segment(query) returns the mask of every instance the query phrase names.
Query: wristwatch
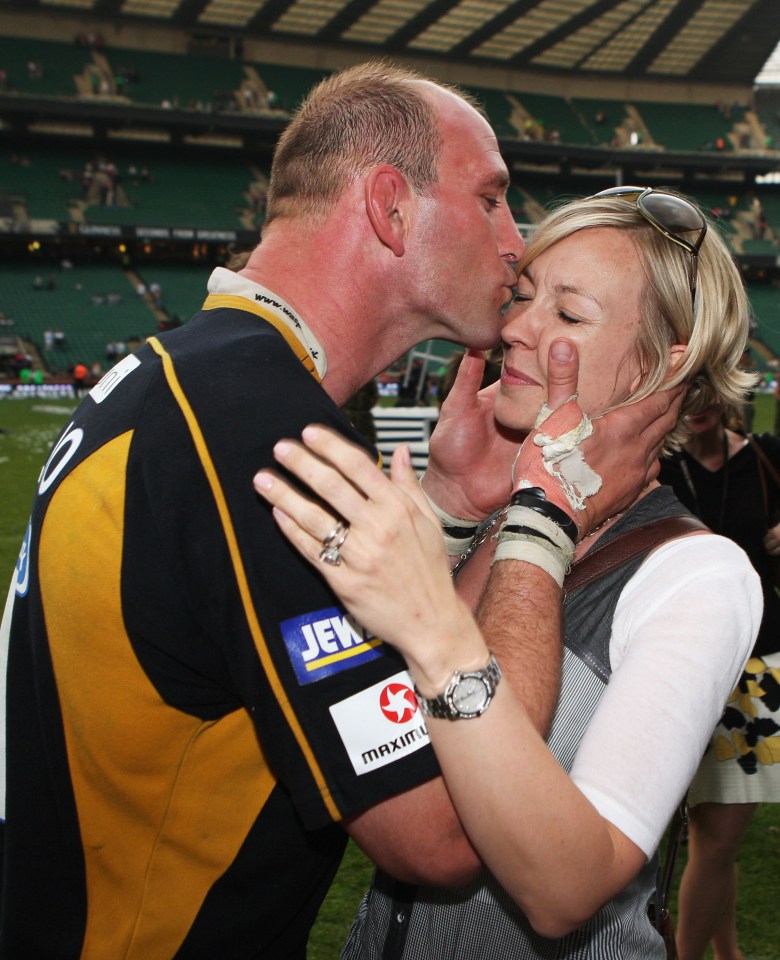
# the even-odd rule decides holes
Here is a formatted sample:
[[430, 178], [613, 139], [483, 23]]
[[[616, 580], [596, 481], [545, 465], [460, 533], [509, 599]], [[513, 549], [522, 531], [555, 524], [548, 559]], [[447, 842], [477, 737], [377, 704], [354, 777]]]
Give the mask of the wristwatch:
[[494, 655], [490, 652], [489, 659], [485, 667], [467, 672], [455, 671], [444, 693], [429, 699], [422, 697], [415, 687], [415, 693], [422, 713], [426, 716], [439, 719], [470, 719], [482, 715], [488, 708], [502, 676], [502, 671]]

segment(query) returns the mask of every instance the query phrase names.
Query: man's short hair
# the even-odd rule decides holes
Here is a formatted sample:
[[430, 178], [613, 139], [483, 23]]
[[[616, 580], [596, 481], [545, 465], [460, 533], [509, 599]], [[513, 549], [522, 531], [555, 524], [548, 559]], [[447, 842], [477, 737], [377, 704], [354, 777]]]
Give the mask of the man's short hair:
[[[436, 182], [441, 140], [436, 109], [424, 95], [425, 77], [411, 70], [394, 66], [381, 61], [371, 61], [333, 74], [314, 87], [299, 107], [280, 138], [275, 151], [267, 199], [266, 224], [278, 217], [318, 217], [328, 212], [340, 197], [347, 184], [370, 168], [384, 163], [398, 168], [418, 195], [428, 195]], [[479, 110], [472, 98], [453, 87], [435, 84], [454, 93]]]

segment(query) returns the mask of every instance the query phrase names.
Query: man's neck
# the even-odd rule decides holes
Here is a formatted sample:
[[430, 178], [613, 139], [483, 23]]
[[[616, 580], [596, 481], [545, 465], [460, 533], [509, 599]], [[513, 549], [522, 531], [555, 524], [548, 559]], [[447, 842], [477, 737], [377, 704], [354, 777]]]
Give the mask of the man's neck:
[[346, 262], [342, 270], [340, 262], [328, 263], [325, 255], [321, 269], [304, 252], [313, 245], [304, 240], [295, 251], [295, 244], [275, 242], [271, 237], [259, 247], [239, 274], [273, 291], [298, 314], [321, 344], [327, 357], [328, 367], [322, 386], [336, 404], [342, 405], [364, 385], [414, 346], [421, 338], [412, 330], [413, 324], [397, 319], [397, 313], [388, 309], [386, 303], [376, 299], [377, 284], [369, 271], [362, 271], [359, 278]]

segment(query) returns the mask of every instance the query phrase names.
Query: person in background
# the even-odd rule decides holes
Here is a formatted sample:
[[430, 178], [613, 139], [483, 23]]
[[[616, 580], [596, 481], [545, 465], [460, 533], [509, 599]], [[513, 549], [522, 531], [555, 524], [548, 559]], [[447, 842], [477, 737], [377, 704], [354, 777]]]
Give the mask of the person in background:
[[77, 398], [83, 398], [86, 384], [86, 380], [89, 374], [89, 370], [85, 364], [79, 361], [73, 366], [73, 381], [74, 393]]
[[[345, 960], [557, 958], [644, 960], [666, 957], [665, 946], [646, 909], [656, 887], [656, 848], [699, 763], [711, 731], [754, 643], [762, 609], [758, 579], [744, 553], [729, 540], [682, 522], [685, 511], [669, 489], [653, 481], [615, 515], [578, 538], [572, 527], [596, 481], [576, 442], [608, 412], [679, 383], [687, 385], [683, 412], [695, 412], [715, 402], [736, 402], [753, 379], [738, 367], [748, 328], [748, 303], [740, 275], [722, 239], [691, 201], [665, 190], [623, 187], [568, 203], [543, 218], [519, 267], [517, 292], [502, 329], [504, 355], [500, 383], [487, 391], [498, 428], [527, 436], [513, 469], [505, 506], [478, 531], [457, 564], [457, 588], [452, 585], [439, 528], [409, 467], [408, 450], [396, 454], [388, 481], [364, 455], [320, 426], [306, 428], [303, 445], [289, 440], [277, 446], [277, 461], [326, 501], [311, 501], [284, 478], [264, 471], [256, 477], [256, 488], [274, 504], [282, 532], [325, 576], [355, 617], [404, 653], [447, 785], [469, 836], [489, 869], [472, 884], [449, 889], [403, 885], [379, 873], [342, 952]], [[537, 566], [547, 574], [549, 590], [532, 598], [554, 609], [564, 596], [564, 650], [560, 696], [550, 724], [533, 694], [540, 667], [522, 628], [528, 596], [510, 580], [501, 594], [482, 592], [497, 570], [514, 561]], [[676, 533], [661, 534], [626, 563], [616, 565], [612, 551], [628, 531], [666, 529], [674, 517]], [[550, 358], [576, 349], [579, 365], [576, 397], [560, 396]], [[338, 567], [324, 566], [319, 547], [336, 514], [349, 525]], [[499, 614], [515, 643], [491, 652], [497, 634], [478, 629], [466, 606]], [[585, 586], [567, 586], [566, 573], [573, 558], [572, 581], [591, 557], [602, 560], [601, 575]], [[671, 429], [666, 447], [680, 443], [686, 434], [684, 421]], [[430, 443], [433, 464], [444, 440], [436, 430]], [[457, 382], [444, 409], [462, 403]], [[423, 492], [441, 505], [427, 473]], [[540, 497], [539, 480], [560, 481]]]
[[660, 480], [672, 486], [679, 499], [717, 534], [730, 538], [744, 549], [761, 580], [765, 608], [757, 640], [745, 669], [714, 732], [689, 791], [690, 815], [688, 861], [680, 882], [677, 940], [680, 960], [700, 960], [711, 942], [715, 960], [744, 960], [738, 945], [737, 926], [738, 852], [758, 803], [780, 803], [780, 601], [776, 589], [780, 536], [780, 439], [770, 434], [747, 436], [727, 426], [727, 408], [718, 403], [686, 419], [690, 435], [683, 450], [662, 461]]

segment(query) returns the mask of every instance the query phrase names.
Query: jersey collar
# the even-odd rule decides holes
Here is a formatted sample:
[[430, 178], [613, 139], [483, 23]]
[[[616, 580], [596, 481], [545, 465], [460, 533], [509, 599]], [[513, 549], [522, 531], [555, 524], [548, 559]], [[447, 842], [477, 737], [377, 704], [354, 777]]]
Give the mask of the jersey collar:
[[251, 303], [254, 308], [252, 312], [259, 313], [258, 308], [262, 308], [262, 313], [271, 315], [287, 329], [299, 343], [305, 352], [319, 379], [323, 379], [327, 370], [327, 360], [323, 348], [311, 330], [289, 305], [269, 289], [223, 267], [218, 267], [213, 270], [208, 282], [208, 293], [215, 296], [224, 295], [243, 298]]

